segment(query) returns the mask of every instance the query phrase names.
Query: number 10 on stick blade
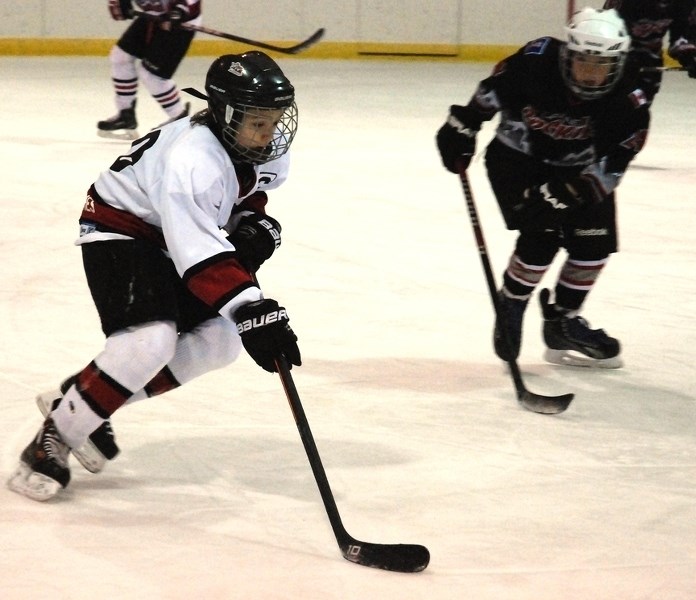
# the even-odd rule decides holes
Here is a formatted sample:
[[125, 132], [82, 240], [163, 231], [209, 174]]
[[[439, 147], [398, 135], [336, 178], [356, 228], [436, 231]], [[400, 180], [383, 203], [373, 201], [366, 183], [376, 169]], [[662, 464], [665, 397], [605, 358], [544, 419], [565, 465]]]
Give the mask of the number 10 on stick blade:
[[282, 357], [276, 361], [276, 366], [310, 464], [332, 528], [342, 554], [346, 560], [361, 565], [391, 571], [410, 573], [422, 571], [427, 567], [430, 557], [428, 549], [422, 545], [412, 544], [385, 544], [360, 541], [350, 536], [344, 527], [312, 434], [286, 359]]
[[428, 549], [422, 545], [412, 544], [385, 544], [362, 542], [352, 538], [346, 534], [346, 538], [340, 543], [342, 554], [348, 560], [360, 565], [398, 572], [410, 573], [423, 571], [427, 567], [430, 557]]

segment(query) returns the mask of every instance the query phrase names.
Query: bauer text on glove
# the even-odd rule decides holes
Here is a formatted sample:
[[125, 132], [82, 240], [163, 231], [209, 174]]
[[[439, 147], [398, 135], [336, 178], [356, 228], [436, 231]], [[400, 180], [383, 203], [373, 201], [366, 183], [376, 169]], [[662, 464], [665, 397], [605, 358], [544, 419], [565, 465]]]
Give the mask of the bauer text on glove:
[[244, 215], [239, 221], [228, 237], [230, 241], [235, 247], [238, 259], [249, 272], [255, 273], [266, 260], [270, 258], [273, 253], [281, 244], [281, 227], [278, 221], [267, 215], [255, 212]]
[[285, 308], [278, 305], [277, 301], [270, 299], [264, 299], [243, 305], [237, 310], [234, 317], [239, 335], [246, 350], [256, 363], [265, 370], [271, 372], [277, 372], [275, 361], [284, 355], [290, 365], [301, 366], [301, 357], [297, 342], [297, 337], [289, 325], [289, 320]]

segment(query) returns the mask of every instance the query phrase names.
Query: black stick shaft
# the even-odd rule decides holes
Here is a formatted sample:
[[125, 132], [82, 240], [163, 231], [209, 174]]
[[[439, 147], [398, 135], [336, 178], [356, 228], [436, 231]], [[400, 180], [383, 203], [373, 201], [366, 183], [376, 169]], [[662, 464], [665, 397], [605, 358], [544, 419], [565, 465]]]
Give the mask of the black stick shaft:
[[648, 73], [667, 72], [685, 72], [689, 70], [686, 67], [676, 66], [674, 67], [644, 67], [639, 70], [642, 72]]
[[[484, 272], [489, 292], [494, 309], [496, 317], [502, 324], [503, 318], [499, 304], [497, 290], [483, 233], [466, 170], [462, 169], [459, 173], [464, 193], [470, 219]], [[520, 399], [526, 391], [519, 368], [515, 359], [511, 359], [506, 362], [508, 362], [517, 394]], [[501, 329], [505, 330], [505, 326]]]
[[[506, 315], [500, 304], [493, 274], [483, 233], [466, 169], [460, 165], [459, 174], [467, 205], [471, 223], [485, 275], [490, 297], [493, 305], [496, 318], [501, 325], [500, 330], [509, 349], [512, 345], [505, 324]], [[559, 396], [546, 396], [534, 393], [526, 389], [517, 361], [513, 358], [506, 361], [509, 366], [518, 400], [524, 407], [531, 411], [543, 414], [556, 414], [565, 411], [573, 398], [573, 394], [566, 394]]]
[[[264, 42], [243, 37], [238, 35], [220, 31], [212, 28], [186, 23], [179, 23], [177, 27], [214, 36], [249, 45], [285, 54], [296, 54], [314, 45], [323, 37], [325, 30], [321, 28], [314, 32], [310, 37], [295, 45], [291, 46], [280, 46]], [[162, 21], [161, 17], [140, 11], [132, 11], [132, 16], [147, 18], [157, 21]]]
[[282, 357], [276, 360], [276, 365], [284, 390], [292, 411], [294, 418], [319, 490], [331, 525], [339, 545], [345, 541], [348, 535], [344, 527], [317, 448], [306, 416], [286, 359]]

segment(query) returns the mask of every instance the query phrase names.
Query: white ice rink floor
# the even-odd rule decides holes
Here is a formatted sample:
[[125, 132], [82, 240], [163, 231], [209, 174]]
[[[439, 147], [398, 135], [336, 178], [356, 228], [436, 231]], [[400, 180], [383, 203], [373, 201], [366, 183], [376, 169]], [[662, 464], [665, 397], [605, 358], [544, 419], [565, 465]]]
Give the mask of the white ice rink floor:
[[[696, 596], [696, 246], [694, 203], [696, 180], [696, 81], [670, 73], [656, 102], [648, 145], [627, 173], [619, 192], [621, 252], [613, 257], [583, 311], [586, 318], [623, 341], [624, 369], [604, 372], [550, 366], [541, 360], [540, 316], [536, 299], [528, 310], [520, 365], [529, 388], [545, 394], [576, 392], [576, 400], [562, 416], [540, 416], [517, 407], [510, 378], [491, 350], [492, 310], [458, 180], [440, 166], [433, 138], [452, 102], [464, 103], [491, 65], [364, 61], [285, 60], [280, 62], [296, 86], [301, 119], [290, 181], [271, 197], [269, 210], [283, 225], [283, 246], [259, 274], [267, 295], [283, 302], [299, 337], [305, 365], [292, 371], [344, 523], [353, 537], [370, 542], [425, 544], [432, 554], [430, 566], [419, 574], [397, 574], [354, 565], [341, 558], [278, 376], [263, 373], [245, 354], [230, 368], [206, 376], [170, 394], [123, 408], [112, 419], [123, 454], [96, 477], [73, 464], [73, 481], [61, 497], [41, 505], [0, 487], [0, 596], [5, 600], [167, 599], [320, 600], [693, 600]], [[32, 398], [82, 367], [101, 349], [102, 339], [76, 249], [77, 221], [88, 185], [128, 146], [95, 137], [95, 122], [114, 113], [106, 58], [0, 58], [0, 159], [2, 164], [0, 242], [0, 383], [0, 472], [5, 479], [42, 420]], [[499, 279], [515, 240], [504, 228], [478, 157], [470, 170], [495, 274]], [[187, 58], [177, 76], [180, 87], [201, 86], [210, 58]], [[142, 133], [165, 118], [143, 90], [138, 104]], [[480, 151], [494, 130], [489, 123], [479, 138]]]

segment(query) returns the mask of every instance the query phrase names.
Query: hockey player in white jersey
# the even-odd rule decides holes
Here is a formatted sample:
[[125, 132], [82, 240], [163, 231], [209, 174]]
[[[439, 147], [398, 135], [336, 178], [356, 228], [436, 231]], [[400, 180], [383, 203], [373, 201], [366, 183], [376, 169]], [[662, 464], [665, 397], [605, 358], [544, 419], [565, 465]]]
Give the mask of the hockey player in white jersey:
[[39, 401], [47, 415], [37, 435], [22, 452], [19, 466], [7, 482], [11, 489], [35, 500], [48, 500], [70, 483], [68, 460], [70, 449], [87, 469], [96, 472], [119, 451], [110, 435], [109, 416], [128, 402], [160, 394], [234, 361], [243, 347], [264, 370], [275, 372], [277, 359], [284, 357], [290, 365], [301, 365], [300, 351], [285, 310], [274, 300], [264, 298], [252, 275], [280, 244], [281, 226], [265, 212], [266, 192], [284, 183], [288, 172], [289, 149], [297, 129], [297, 112], [292, 85], [272, 58], [258, 51], [219, 57], [208, 70], [205, 86], [207, 96], [193, 89], [189, 92], [208, 99], [208, 109], [152, 131], [132, 144], [130, 152], [119, 157], [90, 187], [80, 220], [80, 245], [87, 280], [106, 338], [104, 349], [80, 371], [64, 381], [61, 392], [41, 395]]
[[[153, 98], [169, 117], [168, 122], [188, 115], [189, 105], [183, 103], [173, 77], [190, 46], [195, 32], [179, 26], [183, 24], [201, 25], [201, 0], [108, 0], [108, 8], [112, 18], [118, 21], [133, 19], [108, 54], [117, 113], [113, 116], [97, 122], [97, 134], [102, 137], [132, 140], [137, 138], [136, 102], [139, 83], [143, 84]], [[135, 14], [133, 8], [137, 9], [143, 14]]]

